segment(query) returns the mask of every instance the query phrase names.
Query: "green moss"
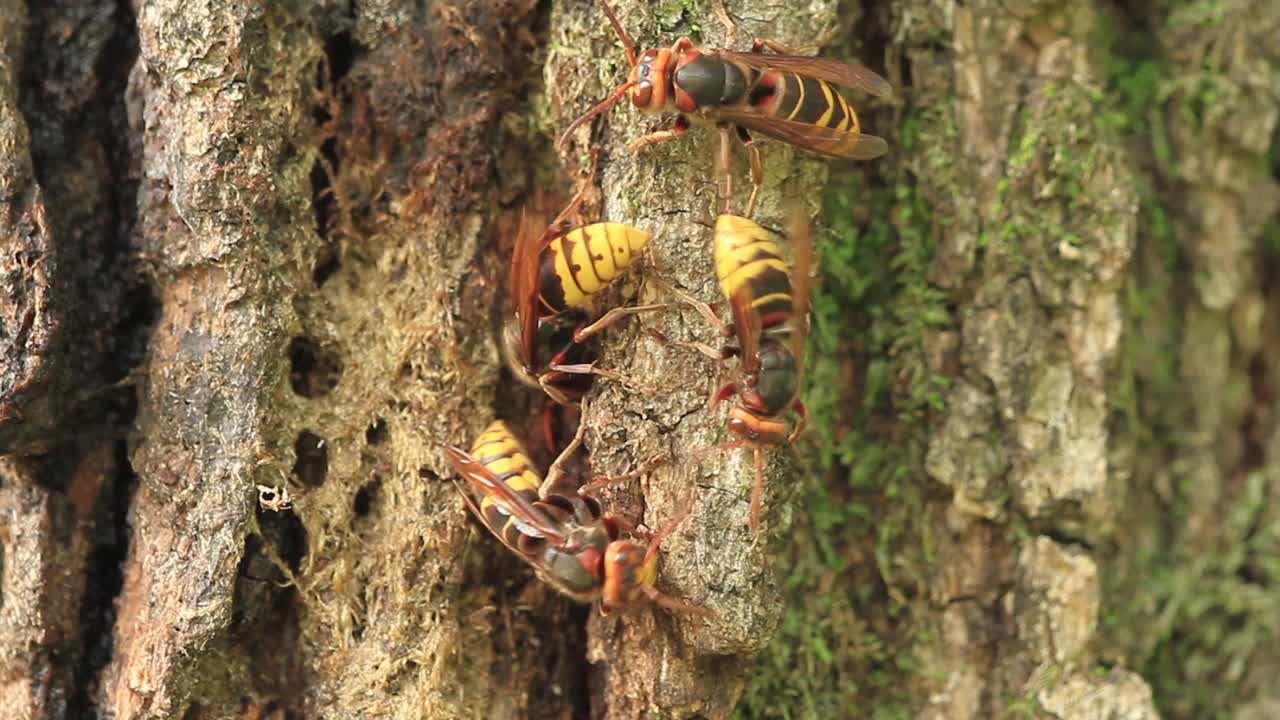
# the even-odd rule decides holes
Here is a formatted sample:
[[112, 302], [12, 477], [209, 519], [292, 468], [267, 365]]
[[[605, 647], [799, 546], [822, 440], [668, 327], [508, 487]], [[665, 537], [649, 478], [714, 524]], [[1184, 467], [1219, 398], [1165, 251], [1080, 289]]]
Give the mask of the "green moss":
[[1273, 262], [1280, 259], [1280, 218], [1272, 218], [1265, 225], [1262, 236], [1262, 247], [1264, 251], [1270, 258]]
[[1006, 704], [1008, 718], [1040, 718], [1045, 717], [1038, 698], [1042, 693], [1055, 687], [1062, 677], [1062, 667], [1054, 665], [1049, 665], [1033, 676], [1021, 693], [1010, 696]]
[[[1215, 34], [1211, 29], [1223, 19], [1223, 4], [1211, 0], [1179, 4], [1162, 23], [1161, 38], [1173, 52], [1200, 57], [1197, 66], [1177, 65], [1153, 37], [1139, 32], [1111, 38], [1107, 68], [1108, 124], [1129, 136], [1139, 156], [1153, 158], [1146, 177], [1140, 179], [1139, 255], [1124, 294], [1126, 337], [1121, 349], [1118, 386], [1111, 392], [1119, 438], [1137, 458], [1126, 463], [1137, 471], [1129, 485], [1131, 515], [1120, 518], [1126, 549], [1122, 560], [1105, 568], [1101, 630], [1104, 653], [1131, 663], [1151, 686], [1158, 708], [1165, 717], [1230, 718], [1233, 705], [1255, 695], [1257, 678], [1249, 679], [1250, 667], [1269, 654], [1280, 622], [1280, 597], [1268, 590], [1280, 570], [1280, 542], [1261, 475], [1248, 472], [1225, 483], [1216, 469], [1197, 466], [1205, 439], [1197, 433], [1200, 408], [1193, 407], [1185, 386], [1189, 373], [1181, 364], [1187, 346], [1196, 345], [1188, 318], [1208, 311], [1195, 307], [1190, 262], [1180, 248], [1173, 230], [1178, 215], [1161, 196], [1161, 181], [1180, 177], [1165, 129], [1166, 117], [1195, 133], [1223, 125], [1223, 116], [1240, 108], [1239, 90], [1223, 76], [1222, 59], [1213, 48], [1187, 47]], [[1206, 493], [1220, 510], [1211, 533], [1194, 529], [1193, 514], [1203, 521]], [[1265, 256], [1280, 251], [1280, 227], [1273, 223], [1263, 230], [1260, 247]], [[1250, 391], [1225, 378], [1224, 394]]]
[[695, 36], [701, 34], [701, 27], [698, 22], [698, 18], [711, 17], [711, 13], [700, 10], [698, 3], [693, 0], [668, 0], [659, 4], [654, 12], [659, 28], [666, 34], [687, 31]]
[[[906, 718], [917, 703], [913, 646], [921, 637], [903, 588], [920, 583], [919, 571], [929, 555], [921, 526], [927, 522], [923, 493], [924, 417], [940, 405], [948, 380], [927, 370], [922, 345], [927, 331], [951, 322], [944, 296], [925, 279], [933, 253], [933, 219], [908, 178], [868, 188], [864, 173], [856, 170], [834, 176], [823, 201], [829, 232], [820, 238], [821, 281], [814, 295], [806, 397], [812, 428], [802, 452], [805, 467], [794, 529], [786, 544], [788, 608], [780, 631], [760, 659], [757, 673], [737, 711], [742, 718], [821, 718], [846, 716], [856, 707], [861, 718]], [[909, 117], [904, 127], [908, 136], [917, 123]]]
[[1259, 473], [1247, 477], [1244, 495], [1222, 519], [1223, 535], [1229, 539], [1211, 553], [1194, 552], [1185, 546], [1175, 546], [1171, 552], [1150, 556], [1149, 588], [1139, 598], [1154, 602], [1161, 610], [1143, 630], [1150, 639], [1142, 673], [1151, 682], [1162, 711], [1173, 717], [1231, 717], [1225, 697], [1243, 697], [1249, 668], [1256, 653], [1268, 646], [1280, 627], [1280, 599], [1255, 578], [1276, 577], [1280, 564], [1276, 562], [1277, 532], [1265, 529], [1267, 516], [1266, 483]]

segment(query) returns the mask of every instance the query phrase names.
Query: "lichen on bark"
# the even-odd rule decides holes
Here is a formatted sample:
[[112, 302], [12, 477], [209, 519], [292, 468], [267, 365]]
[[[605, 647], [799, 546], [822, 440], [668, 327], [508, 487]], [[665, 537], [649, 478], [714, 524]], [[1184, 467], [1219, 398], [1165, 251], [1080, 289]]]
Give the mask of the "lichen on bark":
[[1264, 39], [1280, 28], [1280, 11], [1230, 0], [1134, 9], [1126, 20], [1142, 29], [1145, 43], [1117, 44], [1123, 89], [1134, 112], [1146, 181], [1139, 261], [1129, 280], [1126, 319], [1132, 329], [1125, 351], [1126, 400], [1116, 453], [1132, 470], [1122, 538], [1126, 551], [1111, 560], [1108, 602], [1117, 620], [1104, 648], [1113, 656], [1135, 658], [1154, 688], [1157, 705], [1169, 717], [1265, 715], [1277, 696], [1270, 679], [1276, 670], [1274, 566], [1267, 558], [1275, 556], [1275, 430], [1275, 224], [1280, 201], [1277, 166], [1280, 54]]
[[[956, 371], [929, 444], [926, 465], [930, 478], [954, 490], [948, 507], [939, 507], [932, 536], [945, 568], [926, 590], [940, 634], [919, 647], [924, 673], [947, 677], [932, 690], [923, 712], [930, 717], [989, 717], [1010, 713], [1015, 706], [1044, 707], [1045, 692], [1117, 693], [1119, 685], [1094, 675], [1089, 643], [1096, 633], [1099, 580], [1095, 561], [1081, 550], [1111, 537], [1116, 521], [1119, 474], [1109, 467], [1109, 383], [1123, 326], [1120, 288], [1135, 244], [1137, 205], [1130, 158], [1105, 119], [1102, 83], [1089, 40], [1097, 9], [1077, 4], [938, 3], [940, 27], [918, 22], [906, 28], [913, 76], [937, 69], [943, 79], [923, 83], [913, 100], [925, 107], [954, 99], [955, 119], [920, 127], [924, 158], [949, 163], [947, 171], [919, 175], [926, 201], [936, 207], [969, 209], [940, 221], [935, 277], [966, 310], [957, 318]], [[947, 37], [955, 50], [948, 68], [927, 45], [913, 51], [910, 37]], [[1148, 697], [1112, 699], [1123, 716], [1154, 715]], [[989, 523], [1021, 525], [1031, 537], [1005, 544], [988, 532]], [[1055, 696], [1066, 717], [1085, 717], [1086, 709]]]

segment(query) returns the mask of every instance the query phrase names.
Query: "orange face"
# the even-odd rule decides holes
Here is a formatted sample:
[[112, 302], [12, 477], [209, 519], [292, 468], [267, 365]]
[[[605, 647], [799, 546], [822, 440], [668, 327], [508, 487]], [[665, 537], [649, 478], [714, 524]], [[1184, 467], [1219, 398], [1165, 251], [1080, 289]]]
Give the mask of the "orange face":
[[610, 543], [605, 553], [604, 566], [604, 580], [600, 604], [601, 613], [606, 615], [615, 610], [624, 610], [635, 604], [640, 598], [645, 585], [652, 586], [656, 579], [656, 554], [650, 562], [646, 563], [647, 547], [632, 541], [616, 541]]
[[669, 49], [658, 50], [652, 49], [644, 52], [630, 72], [628, 80], [635, 84], [630, 92], [631, 100], [636, 107], [647, 112], [657, 112], [666, 108], [669, 83], [667, 79], [671, 53]]
[[729, 415], [728, 428], [730, 432], [743, 438], [753, 445], [762, 446], [777, 446], [786, 445], [792, 429], [792, 424], [788, 420], [761, 416], [754, 413], [746, 407], [740, 405], [732, 408]]

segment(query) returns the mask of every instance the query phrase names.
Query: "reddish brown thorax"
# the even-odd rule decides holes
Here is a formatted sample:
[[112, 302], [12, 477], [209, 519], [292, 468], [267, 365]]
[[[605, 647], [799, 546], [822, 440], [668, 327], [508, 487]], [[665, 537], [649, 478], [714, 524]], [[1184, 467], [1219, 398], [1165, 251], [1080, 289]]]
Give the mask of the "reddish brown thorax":
[[[674, 90], [674, 104], [679, 111], [685, 113], [692, 113], [698, 109], [698, 104], [691, 94], [676, 83], [672, 82]], [[702, 56], [702, 52], [695, 50], [689, 50], [682, 53], [677, 61], [675, 70], [677, 70]]]

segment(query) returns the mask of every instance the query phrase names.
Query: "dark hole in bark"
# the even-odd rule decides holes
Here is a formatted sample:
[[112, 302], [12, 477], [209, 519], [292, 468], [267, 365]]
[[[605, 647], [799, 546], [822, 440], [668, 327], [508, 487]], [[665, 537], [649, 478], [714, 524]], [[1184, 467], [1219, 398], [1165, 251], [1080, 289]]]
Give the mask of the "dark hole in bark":
[[[313, 273], [313, 282], [318, 288], [340, 269], [341, 264], [336, 244], [329, 244], [320, 251]], [[323, 222], [327, 222], [327, 218], [323, 220], [320, 217], [319, 203], [317, 203], [317, 220], [319, 228], [324, 228]]]
[[292, 340], [289, 347], [289, 354], [291, 367], [290, 376], [291, 386], [295, 393], [303, 397], [314, 398], [322, 397], [330, 393], [336, 386], [342, 374], [342, 361], [335, 353], [326, 351], [309, 338], [297, 337]]
[[323, 485], [327, 476], [328, 462], [327, 446], [321, 438], [307, 429], [299, 433], [295, 445], [296, 460], [293, 470], [294, 474], [302, 484], [308, 487], [317, 488]]
[[204, 717], [203, 706], [197, 702], [192, 702], [182, 716], [183, 720], [200, 720]]
[[145, 359], [147, 342], [152, 328], [159, 313], [160, 305], [150, 285], [140, 282], [131, 287], [123, 295], [116, 327], [112, 334], [117, 340], [117, 351], [107, 355], [104, 361], [103, 373], [105, 382], [117, 382], [123, 379]]
[[[231, 624], [234, 632], [253, 635], [258, 627], [270, 627], [273, 632], [282, 630], [284, 619], [271, 617], [290, 605], [295, 591], [292, 587], [284, 587], [289, 576], [278, 564], [282, 561], [293, 574], [297, 572], [305, 556], [308, 543], [307, 531], [300, 517], [292, 511], [275, 512], [259, 506], [256, 511], [258, 532], [245, 536], [244, 548], [238, 569], [233, 599]], [[279, 636], [271, 635], [272, 642], [279, 640]]]
[[[318, 252], [316, 262], [312, 272], [313, 282], [318, 288], [337, 272], [341, 265], [338, 242], [330, 237], [331, 224], [336, 204], [330, 173], [336, 173], [340, 164], [336, 149], [336, 140], [331, 137], [322, 142], [320, 149], [323, 160], [319, 159], [314, 163], [309, 174], [312, 188], [312, 202], [317, 234], [325, 243]], [[328, 112], [323, 108], [318, 108], [315, 113], [318, 124], [329, 120]]]
[[[324, 162], [317, 160], [312, 166], [309, 176], [312, 187], [312, 199], [317, 231], [321, 238], [327, 238], [329, 229], [329, 220], [333, 206], [333, 196], [329, 191], [332, 183]], [[321, 144], [321, 155], [329, 161], [329, 167], [336, 169], [336, 156], [334, 150], [334, 139], [328, 139]], [[331, 256], [333, 248], [326, 248]], [[317, 285], [321, 283], [317, 279]]]
[[425, 467], [420, 467], [418, 471], [418, 476], [422, 479], [433, 483], [438, 482], [442, 479], [435, 472]]
[[88, 575], [79, 615], [80, 645], [83, 651], [75, 671], [75, 693], [68, 703], [68, 717], [93, 717], [95, 707], [92, 693], [102, 669], [107, 665], [113, 655], [114, 625], [116, 618], [116, 600], [122, 589], [129, 544], [128, 513], [137, 484], [137, 477], [130, 463], [127, 441], [121, 440], [114, 444], [115, 468], [113, 476], [103, 485], [96, 499], [93, 514], [92, 548], [86, 562]]
[[378, 445], [386, 441], [389, 435], [384, 418], [377, 418], [374, 423], [367, 428], [365, 433], [367, 445]]
[[1257, 353], [1250, 360], [1248, 369], [1252, 393], [1251, 403], [1253, 411], [1245, 414], [1241, 423], [1240, 436], [1244, 444], [1243, 451], [1239, 464], [1238, 472], [1246, 474], [1264, 466], [1267, 459], [1267, 429], [1270, 425], [1269, 418], [1269, 408], [1273, 407], [1275, 392], [1271, 382], [1271, 371], [1265, 353]]
[[348, 74], [353, 64], [356, 51], [356, 46], [350, 33], [343, 31], [330, 36], [325, 42], [325, 53], [328, 59], [331, 82], [337, 82]]
[[1273, 177], [1280, 182], [1280, 126], [1278, 126], [1273, 134], [1270, 151], [1270, 156], [1272, 163], [1272, 173]]
[[[244, 549], [238, 573], [239, 578], [255, 582], [274, 582], [279, 576], [276, 568], [268, 562], [262, 552], [264, 541], [259, 535], [251, 534], [246, 536]], [[262, 508], [258, 508], [259, 520], [262, 520]]]
[[377, 499], [380, 488], [380, 480], [375, 479], [359, 488], [355, 495], [353, 502], [353, 510], [357, 517], [366, 517], [370, 514]]
[[593, 688], [599, 680], [599, 674], [587, 660], [587, 640], [585, 627], [595, 604], [589, 605], [573, 603], [568, 610], [574, 630], [567, 648], [572, 662], [578, 664], [577, 671], [566, 673], [565, 680], [567, 685], [564, 689], [572, 705], [573, 718], [586, 720], [593, 717], [591, 710], [591, 700]]
[[[861, 8], [862, 20], [856, 23], [852, 28], [861, 46], [859, 54], [871, 69], [887, 77], [883, 59], [887, 57], [888, 48], [892, 46], [893, 38], [889, 7], [877, 2], [864, 3]], [[909, 77], [904, 73], [904, 77]]]
[[253, 695], [242, 697], [240, 718], [298, 718], [297, 707], [303, 694], [302, 655], [299, 651], [298, 594], [296, 586], [286, 582], [288, 578], [275, 559], [279, 556], [289, 567], [297, 568], [305, 556], [307, 534], [301, 520], [291, 512], [277, 514], [259, 507], [258, 518], [261, 535], [255, 534], [247, 536], [233, 603], [233, 636], [248, 639], [240, 643], [247, 652], [247, 668]]
[[260, 522], [260, 528], [265, 524], [264, 535], [274, 546], [275, 550], [293, 572], [297, 572], [306, 553], [308, 536], [306, 529], [300, 517], [292, 511], [278, 512], [268, 512]]
[[261, 718], [261, 720], [299, 720], [302, 716], [296, 711], [287, 706], [284, 701], [271, 699], [264, 704], [259, 705], [259, 702], [247, 697], [241, 699], [240, 718]]
[[[313, 272], [313, 281], [318, 288], [340, 268], [340, 254], [338, 244], [329, 238], [330, 225], [336, 201], [331, 185], [333, 180], [330, 174], [338, 171], [340, 160], [337, 153], [337, 142], [332, 136], [322, 142], [320, 149], [323, 160], [319, 160], [313, 165], [310, 175], [313, 192], [313, 209], [315, 216], [317, 232], [322, 239], [329, 240], [319, 253]], [[340, 82], [349, 72], [353, 64], [356, 47], [349, 32], [340, 32], [329, 37], [325, 42], [326, 65], [329, 76], [318, 78], [319, 84], [335, 97], [341, 95]], [[318, 127], [337, 120], [330, 112], [331, 106], [321, 103], [313, 108], [313, 117]]]

